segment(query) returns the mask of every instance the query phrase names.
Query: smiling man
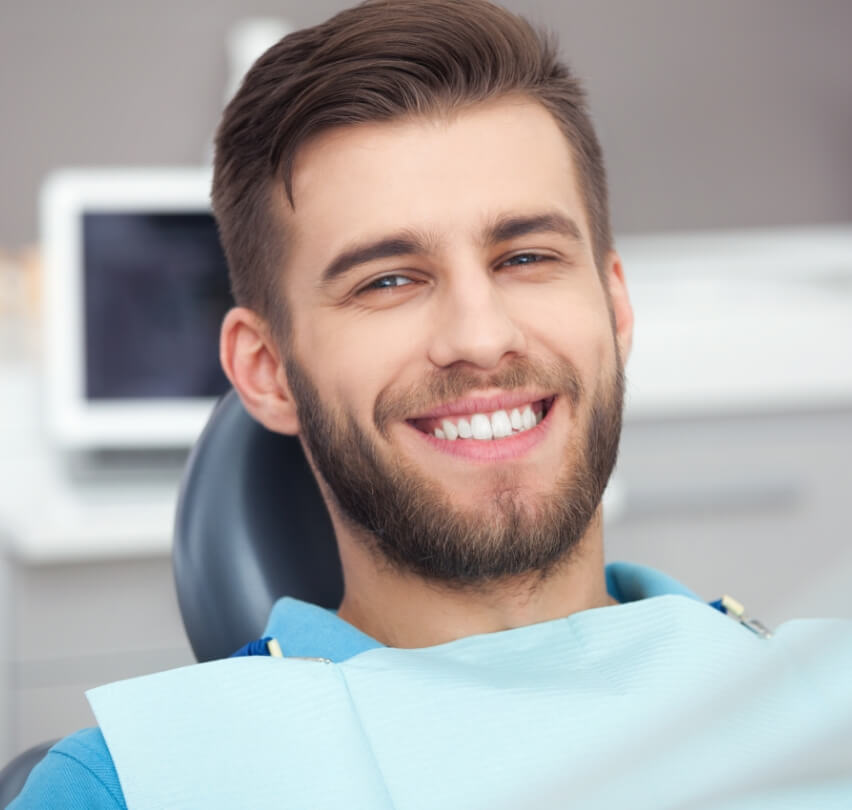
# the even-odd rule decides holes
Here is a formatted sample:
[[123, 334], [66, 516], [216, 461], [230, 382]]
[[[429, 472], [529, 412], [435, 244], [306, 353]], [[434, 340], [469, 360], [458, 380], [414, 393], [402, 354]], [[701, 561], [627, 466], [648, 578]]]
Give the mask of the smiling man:
[[629, 349], [632, 318], [618, 257], [606, 248], [596, 263], [593, 236], [570, 144], [552, 113], [516, 90], [472, 104], [433, 99], [433, 108], [389, 121], [367, 122], [318, 134], [300, 149], [292, 167], [292, 203], [279, 207], [288, 254], [275, 294], [287, 311], [286, 326], [276, 333], [256, 308], [237, 307], [225, 318], [222, 363], [250, 412], [270, 429], [301, 435], [330, 508], [344, 566], [346, 588], [340, 616], [392, 646], [425, 646], [475, 632], [505, 629], [606, 604], [599, 501], [615, 461], [623, 397], [622, 359]]
[[242, 657], [104, 687], [90, 695], [100, 726], [59, 742], [32, 776], [16, 807], [285, 807], [443, 808], [551, 806], [661, 808], [848, 807], [852, 791], [851, 633], [847, 624], [800, 624], [769, 635], [724, 616], [737, 605], [708, 606], [667, 576], [636, 566], [604, 565], [601, 498], [616, 459], [633, 320], [620, 261], [611, 240], [603, 160], [579, 86], [548, 42], [521, 19], [482, 0], [390, 0], [367, 3], [280, 41], [255, 64], [225, 114], [217, 139], [213, 200], [238, 305], [225, 317], [221, 343], [222, 365], [249, 412], [268, 429], [300, 437], [332, 518], [343, 567], [346, 594], [336, 615], [293, 600], [278, 602], [267, 627], [288, 658]]

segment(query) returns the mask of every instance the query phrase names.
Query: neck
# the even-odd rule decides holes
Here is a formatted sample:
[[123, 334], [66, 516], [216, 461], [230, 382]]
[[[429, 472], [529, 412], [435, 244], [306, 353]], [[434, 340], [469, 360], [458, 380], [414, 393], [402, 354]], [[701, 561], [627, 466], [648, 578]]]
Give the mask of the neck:
[[514, 628], [563, 617], [579, 611], [616, 603], [606, 592], [600, 509], [578, 547], [567, 561], [557, 566], [544, 577], [534, 574], [465, 589], [434, 583], [386, 566], [379, 566], [364, 544], [342, 525], [336, 525], [344, 573], [345, 593], [338, 616], [387, 646], [408, 648], [432, 646], [468, 636]]

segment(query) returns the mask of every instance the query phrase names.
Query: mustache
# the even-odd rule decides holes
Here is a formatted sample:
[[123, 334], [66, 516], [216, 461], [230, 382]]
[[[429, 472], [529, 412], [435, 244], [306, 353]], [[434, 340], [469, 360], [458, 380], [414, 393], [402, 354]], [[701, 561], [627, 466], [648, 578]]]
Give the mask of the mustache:
[[373, 416], [376, 427], [384, 436], [391, 422], [404, 420], [418, 413], [422, 413], [445, 403], [459, 399], [476, 390], [487, 388], [498, 388], [508, 391], [526, 388], [537, 388], [552, 394], [567, 396], [575, 408], [583, 398], [584, 392], [580, 376], [575, 366], [569, 360], [562, 358], [545, 363], [518, 357], [499, 370], [485, 374], [478, 373], [466, 366], [456, 366], [434, 371], [416, 385], [403, 390], [397, 390], [387, 387], [380, 392], [375, 403]]

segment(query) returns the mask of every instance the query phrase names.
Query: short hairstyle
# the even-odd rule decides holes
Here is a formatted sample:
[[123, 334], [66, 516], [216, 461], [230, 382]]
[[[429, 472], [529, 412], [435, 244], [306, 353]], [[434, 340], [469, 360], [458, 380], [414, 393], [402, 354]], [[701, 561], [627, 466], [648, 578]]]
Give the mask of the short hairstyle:
[[592, 234], [592, 247], [599, 270], [612, 241], [605, 172], [601, 149], [588, 113], [583, 88], [558, 56], [554, 39], [525, 20], [486, 0], [370, 0], [341, 12], [321, 24], [292, 33], [267, 50], [250, 69], [226, 110], [216, 135], [212, 201], [236, 302], [256, 310], [280, 336], [287, 333], [289, 313], [280, 293], [280, 277], [286, 262], [286, 230], [275, 197], [284, 192], [293, 207], [292, 172], [298, 150], [314, 137], [333, 128], [422, 116], [451, 114], [474, 104], [514, 93], [540, 102], [554, 117], [572, 147], [581, 191]]

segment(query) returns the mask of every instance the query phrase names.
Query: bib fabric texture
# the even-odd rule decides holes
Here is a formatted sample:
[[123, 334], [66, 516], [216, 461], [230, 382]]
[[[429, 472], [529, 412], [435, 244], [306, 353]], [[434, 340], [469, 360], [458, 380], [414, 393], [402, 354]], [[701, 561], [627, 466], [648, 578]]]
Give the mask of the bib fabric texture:
[[[549, 807], [749, 810], [759, 808], [852, 808], [852, 622], [807, 620], [785, 623], [771, 639], [761, 639], [680, 588], [680, 592], [577, 613], [566, 618], [414, 650], [373, 647], [339, 662], [259, 657], [229, 659], [111, 684], [87, 693], [114, 760], [128, 808], [354, 808], [394, 810]], [[282, 600], [266, 629], [271, 636], [294, 600]], [[638, 569], [630, 565], [620, 571], [624, 591]], [[288, 650], [288, 638], [278, 638], [286, 656], [303, 652]]]

